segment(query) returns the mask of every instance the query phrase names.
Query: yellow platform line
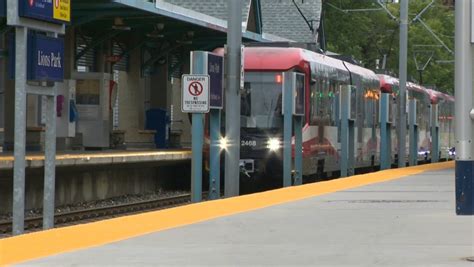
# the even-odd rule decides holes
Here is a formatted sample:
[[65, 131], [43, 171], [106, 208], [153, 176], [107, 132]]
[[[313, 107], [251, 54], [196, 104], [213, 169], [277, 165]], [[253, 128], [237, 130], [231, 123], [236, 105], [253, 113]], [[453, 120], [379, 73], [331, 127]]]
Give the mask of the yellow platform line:
[[[128, 157], [141, 157], [150, 156], [173, 155], [191, 155], [193, 151], [189, 150], [171, 150], [167, 151], [142, 151], [132, 152], [128, 151], [120, 152], [104, 152], [94, 153], [60, 154], [56, 154], [56, 160], [79, 159], [86, 159], [105, 158]], [[28, 161], [40, 160], [44, 160], [44, 154], [40, 155], [28, 155], [24, 158]], [[15, 159], [11, 154], [6, 156], [0, 156], [0, 161], [12, 161]]]
[[347, 178], [280, 189], [249, 195], [213, 201], [199, 203], [158, 211], [122, 217], [85, 224], [32, 233], [3, 239], [0, 240], [0, 265], [6, 265], [39, 258], [56, 254], [105, 244], [163, 230], [204, 221], [215, 218], [253, 210], [302, 199], [361, 186], [395, 179], [424, 172], [454, 167], [454, 161], [399, 169], [388, 170], [367, 174], [354, 176]]

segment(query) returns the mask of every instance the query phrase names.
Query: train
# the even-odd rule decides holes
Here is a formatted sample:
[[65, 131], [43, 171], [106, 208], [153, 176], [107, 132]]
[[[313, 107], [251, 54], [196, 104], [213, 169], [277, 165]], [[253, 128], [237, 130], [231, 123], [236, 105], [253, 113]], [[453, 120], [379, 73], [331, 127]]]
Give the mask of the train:
[[[303, 178], [313, 180], [336, 175], [340, 172], [341, 158], [341, 148], [340, 97], [342, 87], [350, 87], [350, 118], [354, 120], [353, 153], [353, 170], [374, 170], [380, 167], [380, 108], [387, 108], [391, 134], [391, 147], [390, 164], [396, 166], [398, 159], [398, 135], [399, 80], [393, 76], [377, 74], [369, 69], [335, 58], [303, 48], [295, 47], [261, 46], [252, 46], [244, 48], [244, 87], [241, 91], [241, 130], [240, 151], [241, 183], [281, 185], [283, 169], [283, 131], [282, 96], [284, 73], [292, 72], [304, 75], [303, 156]], [[454, 97], [429, 89], [414, 83], [407, 82], [407, 104], [411, 98], [416, 101], [417, 149], [416, 163], [432, 161], [432, 129], [438, 131], [440, 154], [436, 160], [450, 160], [454, 155]], [[389, 94], [388, 107], [381, 107], [380, 94]], [[410, 152], [407, 126], [406, 161]], [[208, 156], [204, 162], [208, 166]], [[294, 150], [294, 137], [292, 143]]]

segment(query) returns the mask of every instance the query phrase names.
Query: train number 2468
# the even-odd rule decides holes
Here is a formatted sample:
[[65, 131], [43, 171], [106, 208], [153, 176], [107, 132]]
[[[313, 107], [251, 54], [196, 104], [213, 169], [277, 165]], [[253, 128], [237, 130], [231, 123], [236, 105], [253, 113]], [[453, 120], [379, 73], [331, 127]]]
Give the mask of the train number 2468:
[[257, 144], [256, 140], [241, 140], [241, 146], [244, 146], [255, 147]]

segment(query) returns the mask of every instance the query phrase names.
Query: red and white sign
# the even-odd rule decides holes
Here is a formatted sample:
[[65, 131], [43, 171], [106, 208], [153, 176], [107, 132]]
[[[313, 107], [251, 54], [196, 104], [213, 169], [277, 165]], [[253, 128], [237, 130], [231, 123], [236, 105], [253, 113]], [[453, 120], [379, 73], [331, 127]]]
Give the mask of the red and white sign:
[[209, 87], [209, 75], [182, 75], [182, 104], [181, 108], [182, 112], [189, 113], [205, 113], [209, 112], [209, 104], [210, 100]]

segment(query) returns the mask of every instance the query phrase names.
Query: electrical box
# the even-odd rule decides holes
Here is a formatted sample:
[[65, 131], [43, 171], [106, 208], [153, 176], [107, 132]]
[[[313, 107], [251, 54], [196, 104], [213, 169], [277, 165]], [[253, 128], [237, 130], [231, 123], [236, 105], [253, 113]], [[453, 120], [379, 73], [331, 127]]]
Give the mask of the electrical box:
[[84, 147], [95, 148], [108, 148], [110, 145], [109, 141], [110, 137], [110, 109], [109, 105], [110, 93], [110, 74], [104, 73], [89, 73], [75, 72], [72, 77], [76, 80], [76, 104], [78, 116], [77, 125], [77, 132], [82, 134], [82, 142]]

